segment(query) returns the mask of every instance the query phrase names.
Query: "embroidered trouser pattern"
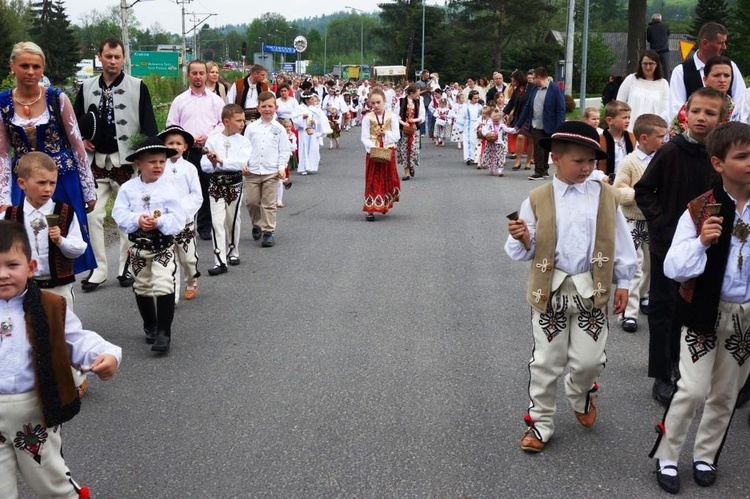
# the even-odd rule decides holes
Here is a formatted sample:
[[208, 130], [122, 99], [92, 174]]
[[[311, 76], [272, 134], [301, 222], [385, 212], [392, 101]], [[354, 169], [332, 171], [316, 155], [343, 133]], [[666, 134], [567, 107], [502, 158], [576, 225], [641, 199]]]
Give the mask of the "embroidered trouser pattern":
[[696, 436], [694, 447], [694, 457], [712, 464], [717, 464], [726, 433], [732, 418], [738, 394], [750, 374], [750, 303], [734, 304], [721, 301], [719, 307], [717, 335], [707, 336], [683, 327], [681, 333], [679, 367], [681, 376], [677, 383], [677, 389], [665, 413], [661, 428], [662, 432], [651, 455], [656, 458], [677, 461], [688, 431], [699, 407], [703, 403], [703, 412]]
[[189, 222], [183, 230], [179, 234], [175, 236], [175, 253], [178, 264], [178, 271], [184, 277], [186, 284], [193, 284], [201, 274], [197, 269], [198, 259], [197, 250], [195, 240], [195, 227], [194, 222]]
[[628, 301], [623, 317], [636, 319], [639, 317], [640, 299], [645, 296], [648, 292], [650, 284], [650, 258], [648, 232], [645, 220], [634, 220], [628, 219], [627, 224], [636, 249], [637, 261], [637, 267], [636, 272], [630, 283]]
[[17, 470], [30, 490], [38, 497], [48, 497], [77, 499], [80, 488], [72, 479], [62, 455], [62, 443], [59, 426], [45, 428], [41, 421], [38, 402], [35, 392], [28, 392], [23, 394], [11, 395], [0, 395], [0, 490], [4, 499], [16, 499], [18, 495], [16, 475]]
[[135, 280], [133, 288], [135, 294], [141, 296], [161, 296], [175, 293], [175, 276], [177, 268], [173, 244], [165, 249], [158, 251], [153, 251], [131, 246], [130, 251], [130, 259]]
[[605, 347], [608, 334], [608, 327], [605, 311], [594, 307], [593, 300], [579, 295], [571, 278], [567, 277], [550, 299], [548, 310], [544, 314], [534, 310], [532, 316], [534, 348], [529, 366], [530, 377], [529, 386], [530, 401], [527, 421], [542, 441], [547, 442], [554, 432], [554, 415], [556, 411], [556, 395], [558, 381], [567, 365], [569, 372], [565, 378], [565, 389], [568, 400], [575, 411], [585, 413], [589, 410], [590, 393], [604, 368], [606, 360]]
[[[117, 195], [121, 184], [133, 177], [134, 170], [132, 165], [125, 165], [118, 168], [114, 167], [108, 154], [103, 168], [92, 167], [96, 181], [97, 191], [97, 202], [93, 210], [88, 216], [91, 246], [98, 266], [90, 277], [91, 282], [99, 283], [108, 278], [108, 266], [103, 224], [110, 198]], [[129, 242], [125, 233], [118, 229], [119, 241], [118, 275], [124, 274], [126, 270], [127, 254]]]
[[212, 221], [215, 265], [226, 264], [228, 256], [239, 256], [238, 248], [240, 237], [241, 219], [239, 210], [242, 196], [242, 183], [224, 186], [220, 196], [210, 195], [211, 217]]

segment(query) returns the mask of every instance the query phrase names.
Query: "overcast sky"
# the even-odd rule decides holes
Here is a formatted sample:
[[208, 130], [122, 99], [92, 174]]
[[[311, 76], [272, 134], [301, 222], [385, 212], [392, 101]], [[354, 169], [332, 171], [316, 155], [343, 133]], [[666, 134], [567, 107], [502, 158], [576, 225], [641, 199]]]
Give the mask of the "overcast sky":
[[[266, 0], [195, 0], [185, 4], [186, 16], [186, 31], [192, 27], [190, 11], [201, 15], [195, 15], [200, 19], [205, 18], [207, 14], [218, 14], [205, 21], [212, 26], [220, 26], [230, 24], [250, 24], [252, 20], [268, 12], [274, 12], [280, 14], [290, 21], [300, 18], [319, 16], [345, 10], [344, 6], [350, 6], [371, 13], [378, 10], [377, 3], [387, 3], [389, 0], [284, 0], [277, 2]], [[172, 0], [142, 0], [133, 6], [131, 10], [143, 28], [148, 28], [158, 21], [165, 30], [174, 33], [181, 33], [181, 7]], [[88, 0], [64, 0], [67, 12], [72, 22], [77, 24], [92, 8], [92, 3], [98, 11], [105, 11], [111, 6], [120, 6], [120, 0], [102, 0], [95, 2]], [[129, 6], [136, 0], [126, 0]]]

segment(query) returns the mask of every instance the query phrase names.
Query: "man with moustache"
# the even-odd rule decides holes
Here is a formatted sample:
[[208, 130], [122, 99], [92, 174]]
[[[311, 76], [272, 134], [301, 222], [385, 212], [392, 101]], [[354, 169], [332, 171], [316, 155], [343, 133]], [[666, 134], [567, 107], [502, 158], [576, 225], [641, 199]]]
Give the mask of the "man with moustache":
[[[74, 103], [74, 112], [80, 122], [91, 121], [94, 134], [91, 140], [84, 140], [93, 174], [96, 181], [98, 202], [88, 217], [91, 245], [98, 265], [86, 279], [82, 280], [82, 291], [87, 292], [93, 291], [108, 278], [108, 269], [103, 224], [109, 199], [117, 195], [120, 186], [134, 176], [134, 166], [125, 159], [134, 152], [129, 139], [135, 134], [155, 136], [158, 130], [148, 89], [143, 81], [124, 73], [124, 45], [118, 38], [107, 38], [99, 44], [98, 57], [102, 65], [102, 74], [97, 78], [88, 78], [80, 88]], [[120, 231], [118, 281], [122, 287], [132, 286], [134, 280], [127, 267], [127, 249], [129, 245], [127, 235]]]
[[[203, 197], [203, 203], [197, 214], [197, 230], [201, 239], [208, 240], [212, 237], [212, 226], [208, 192], [209, 176], [202, 171], [200, 164], [204, 146], [208, 136], [224, 131], [221, 116], [225, 102], [215, 93], [204, 88], [207, 78], [206, 64], [201, 60], [197, 59], [190, 62], [187, 68], [189, 83], [189, 88], [174, 99], [170, 107], [166, 123], [167, 128], [171, 125], [179, 125], [194, 137], [194, 144], [185, 154], [186, 159], [196, 167], [199, 175]], [[230, 93], [237, 90], [233, 86]], [[229, 92], [226, 99], [230, 99]]]
[[262, 92], [268, 90], [268, 85], [266, 81], [267, 72], [264, 66], [256, 64], [251, 66], [249, 75], [243, 78], [237, 79], [232, 86], [227, 94], [226, 102], [237, 104], [244, 109], [246, 125], [260, 118], [260, 114], [258, 110], [258, 95]]

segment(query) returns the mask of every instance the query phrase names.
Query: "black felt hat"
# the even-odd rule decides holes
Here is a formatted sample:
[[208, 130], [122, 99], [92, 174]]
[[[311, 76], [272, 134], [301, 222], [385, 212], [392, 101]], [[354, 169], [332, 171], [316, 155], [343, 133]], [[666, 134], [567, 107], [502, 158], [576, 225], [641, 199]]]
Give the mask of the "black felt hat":
[[187, 144], [188, 149], [192, 148], [194, 143], [194, 137], [188, 132], [178, 125], [170, 125], [165, 128], [158, 136], [162, 141], [166, 141], [166, 136], [172, 134], [178, 134], [182, 136], [185, 140]]
[[566, 121], [558, 127], [550, 137], [546, 137], [539, 140], [539, 144], [548, 151], [551, 150], [552, 141], [561, 141], [576, 144], [593, 149], [596, 155], [596, 159], [606, 159], [607, 155], [602, 149], [599, 141], [600, 137], [596, 129], [585, 123], [578, 121]]
[[165, 153], [168, 158], [178, 154], [176, 151], [165, 146], [161, 139], [158, 137], [150, 137], [143, 141], [133, 153], [126, 158], [127, 162], [131, 163], [138, 159], [142, 154], [159, 152], [160, 153]]
[[95, 104], [91, 104], [85, 114], [78, 118], [78, 123], [82, 138], [95, 143], [101, 132], [101, 127], [98, 126], [97, 106]]

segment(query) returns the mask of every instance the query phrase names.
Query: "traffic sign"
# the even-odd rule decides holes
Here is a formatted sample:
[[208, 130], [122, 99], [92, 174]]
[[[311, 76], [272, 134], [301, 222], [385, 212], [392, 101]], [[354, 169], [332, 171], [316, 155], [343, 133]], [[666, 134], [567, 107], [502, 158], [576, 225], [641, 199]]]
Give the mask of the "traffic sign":
[[134, 51], [131, 54], [131, 73], [133, 76], [140, 77], [148, 76], [152, 74], [156, 74], [167, 77], [179, 77], [179, 52]]
[[294, 47], [290, 47], [271, 45], [263, 44], [263, 51], [266, 52], [282, 53], [291, 54], [295, 53], [296, 51]]

